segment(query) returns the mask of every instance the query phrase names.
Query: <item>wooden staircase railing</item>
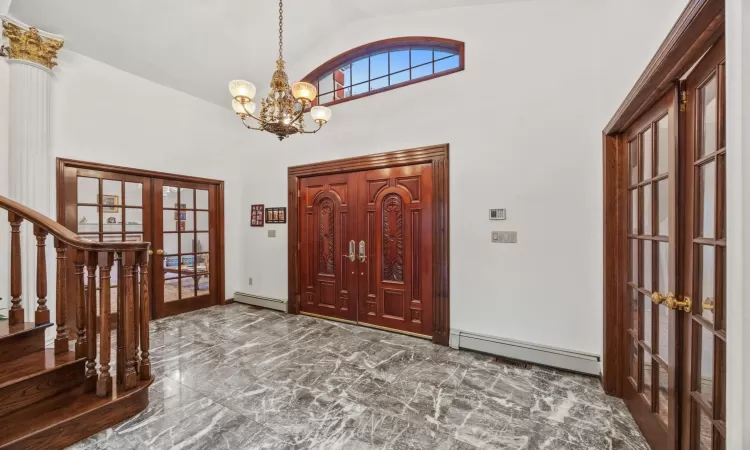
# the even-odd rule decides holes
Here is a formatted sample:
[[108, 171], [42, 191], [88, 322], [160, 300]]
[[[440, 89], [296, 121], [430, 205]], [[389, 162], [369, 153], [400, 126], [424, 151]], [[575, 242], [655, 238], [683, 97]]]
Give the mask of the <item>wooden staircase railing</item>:
[[[10, 260], [11, 272], [10, 283], [11, 305], [9, 312], [9, 326], [24, 324], [24, 310], [22, 303], [21, 226], [24, 220], [32, 224], [37, 244], [35, 326], [51, 323], [50, 312], [47, 303], [47, 281], [46, 240], [49, 235], [53, 236], [57, 257], [57, 265], [55, 277], [56, 307], [56, 337], [54, 343], [55, 355], [69, 352], [69, 341], [67, 323], [67, 268], [69, 263], [75, 266], [76, 326], [75, 358], [85, 358], [85, 390], [103, 398], [112, 393], [111, 354], [110, 292], [112, 267], [116, 265], [122, 281], [118, 283], [117, 314], [117, 347], [116, 351], [117, 379], [125, 391], [136, 388], [141, 380], [151, 380], [151, 367], [149, 355], [149, 322], [148, 253], [150, 244], [146, 242], [96, 242], [82, 238], [49, 218], [5, 197], [0, 196], [0, 208], [7, 210], [11, 230], [10, 245]], [[99, 312], [97, 316], [97, 268], [99, 272]], [[97, 324], [100, 333], [99, 346], [97, 353]]]

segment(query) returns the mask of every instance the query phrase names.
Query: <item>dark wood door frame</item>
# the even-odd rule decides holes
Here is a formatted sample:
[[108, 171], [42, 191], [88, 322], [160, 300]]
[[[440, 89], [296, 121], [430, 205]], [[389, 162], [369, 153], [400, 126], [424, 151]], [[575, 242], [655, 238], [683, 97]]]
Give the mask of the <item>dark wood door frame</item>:
[[[174, 181], [180, 181], [213, 185], [217, 191], [217, 209], [218, 219], [217, 240], [218, 244], [217, 253], [218, 267], [215, 273], [218, 279], [217, 288], [217, 299], [219, 305], [226, 305], [225, 284], [224, 217], [224, 182], [219, 180], [181, 175], [98, 163], [62, 158], [57, 158], [56, 165], [56, 221], [66, 227], [66, 198], [67, 190], [75, 189], [75, 186], [66, 186], [65, 177], [65, 171], [69, 168], [110, 172], [143, 177], [156, 178]], [[155, 312], [154, 305], [151, 305], [152, 316]], [[149, 272], [154, 273], [151, 267]], [[155, 297], [151, 295], [151, 300]]]
[[449, 144], [438, 145], [391, 152], [289, 167], [288, 172], [288, 203], [289, 207], [288, 258], [288, 287], [289, 313], [300, 314], [300, 265], [298, 209], [299, 187], [299, 179], [310, 176], [324, 175], [428, 163], [432, 164], [433, 174], [433, 270], [433, 342], [442, 345], [448, 345], [450, 331], [449, 282]]
[[621, 136], [640, 116], [654, 106], [705, 53], [722, 36], [724, 29], [724, 0], [691, 0], [645, 70], [603, 131], [603, 222], [604, 226], [603, 279], [603, 366], [602, 385], [607, 394], [622, 397], [625, 379], [623, 366], [627, 343], [624, 338], [627, 303], [625, 297], [627, 279], [627, 250], [626, 246], [628, 221], [627, 174], [627, 142]]

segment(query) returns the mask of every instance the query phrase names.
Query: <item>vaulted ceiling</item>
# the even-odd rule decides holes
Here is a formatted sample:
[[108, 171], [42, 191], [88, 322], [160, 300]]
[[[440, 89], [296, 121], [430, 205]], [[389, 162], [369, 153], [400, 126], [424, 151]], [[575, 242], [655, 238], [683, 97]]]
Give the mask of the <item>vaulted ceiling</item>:
[[[229, 80], [239, 78], [253, 80], [258, 84], [269, 78], [277, 52], [278, 2], [274, 0], [128, 0], [124, 1], [82, 0], [13, 0], [10, 6], [10, 14], [20, 20], [43, 30], [64, 35], [66, 48], [106, 63], [131, 73], [218, 104], [228, 108], [226, 85]], [[286, 0], [284, 4], [285, 18], [285, 57], [290, 60], [321, 38], [354, 21], [378, 16], [444, 8], [473, 6], [506, 2], [510, 0]]]

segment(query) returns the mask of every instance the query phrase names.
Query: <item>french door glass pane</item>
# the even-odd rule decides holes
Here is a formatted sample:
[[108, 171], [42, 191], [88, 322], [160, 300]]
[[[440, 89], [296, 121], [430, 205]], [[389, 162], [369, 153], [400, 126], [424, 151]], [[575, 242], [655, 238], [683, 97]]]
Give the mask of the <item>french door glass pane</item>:
[[99, 233], [99, 207], [93, 206], [78, 206], [77, 210], [78, 230], [78, 234], [91, 233]]
[[[122, 181], [116, 180], [112, 180], [104, 179], [102, 182], [102, 188], [104, 197], [102, 203], [106, 205], [120, 205], [122, 202]], [[114, 203], [108, 203], [107, 196], [113, 196], [117, 198], [117, 201]]]
[[703, 245], [698, 247], [697, 257], [698, 269], [697, 273], [700, 286], [699, 292], [701, 293], [700, 298], [696, 300], [701, 302], [701, 304], [712, 305], [708, 308], [702, 307], [702, 313], [703, 317], [713, 323], [714, 319], [712, 307], [715, 302], [715, 285], [714, 281], [715, 269], [715, 250], [713, 246], [707, 245]]
[[176, 233], [170, 233], [168, 234], [164, 234], [163, 238], [164, 250], [164, 255], [175, 255], [179, 253], [178, 248], [178, 239]]
[[712, 440], [712, 435], [713, 427], [711, 418], [696, 404], [694, 403], [693, 407], [700, 409], [699, 429], [699, 434], [700, 450], [709, 450], [713, 449]]
[[195, 236], [193, 232], [186, 233], [180, 233], [180, 253], [190, 253], [194, 252], [194, 236]]
[[669, 236], [669, 211], [670, 207], [669, 200], [669, 179], [659, 181], [655, 184], [657, 207], [657, 230], [656, 234], [662, 236]]
[[715, 174], [715, 162], [702, 165], [699, 169], [698, 180], [698, 209], [697, 213], [698, 221], [698, 236], [705, 237], [714, 237], [715, 200], [715, 185], [716, 181]]
[[657, 308], [659, 324], [658, 327], [658, 345], [657, 352], [665, 361], [669, 361], [669, 309], [664, 305], [654, 306]]
[[643, 295], [641, 298], [641, 308], [643, 316], [643, 335], [642, 340], [647, 344], [649, 348], [652, 348], [652, 309], [653, 305], [650, 297]]
[[699, 157], [705, 155], [712, 153], [716, 151], [718, 127], [717, 124], [717, 109], [718, 105], [717, 92], [718, 83], [716, 77], [713, 77], [706, 85], [701, 88], [700, 93], [701, 102], [702, 128], [701, 145], [699, 145]]
[[209, 209], [209, 196], [207, 190], [197, 189], [196, 192], [196, 209], [200, 209], [207, 210]]
[[209, 212], [199, 211], [196, 214], [196, 231], [209, 231]]
[[663, 174], [668, 172], [669, 150], [669, 116], [665, 116], [656, 124], [657, 132], [657, 138], [656, 140], [657, 146], [656, 150], [657, 154], [657, 174]]
[[180, 231], [195, 231], [194, 222], [194, 211], [181, 211], [180, 213], [183, 218], [178, 225]]
[[665, 295], [670, 290], [669, 285], [669, 244], [665, 242], [658, 242], [657, 245], [657, 287], [657, 291]]
[[180, 188], [180, 209], [194, 209], [194, 190], [190, 188]]
[[181, 299], [185, 299], [195, 297], [195, 284], [194, 277], [183, 277], [180, 284], [181, 288]]
[[211, 251], [209, 244], [209, 233], [197, 233], [196, 247], [195, 250], [197, 252], [207, 252]]
[[653, 235], [652, 220], [652, 194], [651, 185], [649, 184], [642, 187], [643, 205], [643, 227], [642, 234], [647, 235]]
[[652, 370], [652, 356], [648, 351], [644, 350], [644, 354], [643, 381], [642, 392], [648, 404], [652, 404], [652, 379], [653, 375]]
[[642, 273], [643, 279], [642, 287], [649, 291], [653, 291], [653, 264], [652, 251], [653, 245], [652, 241], [648, 240], [644, 240], [642, 243], [642, 253], [643, 257], [642, 261], [643, 275]]
[[645, 180], [651, 179], [653, 176], [652, 165], [653, 158], [652, 151], [652, 133], [650, 128], [641, 134], [641, 141], [642, 153], [641, 157], [642, 179]]
[[639, 140], [635, 139], [629, 143], [629, 160], [631, 186], [637, 184], [639, 180], [638, 165], [638, 141]]
[[78, 203], [97, 204], [99, 203], [99, 179], [83, 177], [77, 177], [77, 198]]
[[658, 376], [658, 407], [657, 411], [660, 418], [664, 424], [668, 426], [669, 422], [668, 412], [669, 414], [669, 383], [668, 372], [665, 366], [657, 364], [659, 369]]
[[174, 274], [168, 274], [171, 276], [167, 278], [167, 274], [165, 274], [164, 287], [164, 301], [169, 302], [179, 300], [179, 278], [174, 278]]
[[125, 182], [125, 198], [123, 204], [127, 206], [143, 206], [143, 201], [142, 184], [140, 183]]
[[177, 231], [177, 227], [179, 222], [178, 218], [179, 212], [175, 210], [163, 210], [163, 231], [167, 232], [172, 231]]
[[143, 210], [140, 208], [125, 208], [125, 220], [126, 226], [125, 230], [128, 232], [139, 232], [143, 231]]
[[700, 351], [701, 359], [699, 373], [699, 390], [703, 397], [711, 404], [713, 397], [714, 373], [714, 336], [712, 332], [701, 325], [693, 324], [700, 327]]
[[163, 202], [164, 208], [176, 208], [177, 202], [178, 201], [177, 194], [177, 188], [172, 186], [163, 186]]

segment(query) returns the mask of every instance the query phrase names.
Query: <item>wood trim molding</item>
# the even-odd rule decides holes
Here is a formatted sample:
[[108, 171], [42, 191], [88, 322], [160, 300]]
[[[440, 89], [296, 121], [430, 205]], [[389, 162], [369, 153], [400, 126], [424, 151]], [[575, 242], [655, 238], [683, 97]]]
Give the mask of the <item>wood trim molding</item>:
[[313, 176], [368, 170], [427, 163], [432, 164], [433, 174], [433, 222], [434, 226], [433, 239], [433, 343], [447, 346], [449, 341], [450, 325], [449, 218], [449, 144], [438, 145], [318, 163], [289, 167], [288, 172], [288, 203], [289, 207], [288, 254], [288, 311], [293, 314], [300, 314], [300, 309], [299, 232], [299, 178]]
[[608, 135], [624, 131], [641, 114], [647, 110], [673, 86], [673, 82], [678, 79], [693, 66], [698, 59], [718, 40], [724, 29], [724, 0], [691, 0], [636, 83], [605, 128], [604, 133]]
[[359, 94], [326, 103], [325, 106], [331, 106], [366, 97], [380, 93], [463, 71], [465, 67], [465, 42], [445, 38], [421, 36], [408, 36], [381, 40], [362, 45], [342, 53], [330, 59], [307, 74], [302, 80], [313, 84], [322, 77], [348, 63], [365, 56], [383, 51], [387, 51], [420, 47], [440, 49], [459, 53], [459, 67], [433, 74]]
[[169, 180], [221, 185], [223, 186], [224, 181], [213, 179], [182, 175], [170, 173], [140, 169], [92, 162], [61, 158], [57, 158], [57, 165], [58, 183], [60, 179], [61, 171], [67, 167], [72, 167], [90, 170], [104, 171], [137, 176], [160, 178]]

